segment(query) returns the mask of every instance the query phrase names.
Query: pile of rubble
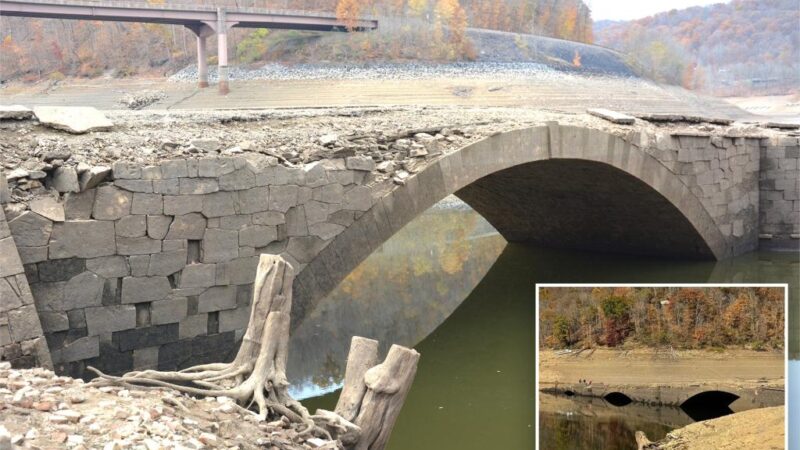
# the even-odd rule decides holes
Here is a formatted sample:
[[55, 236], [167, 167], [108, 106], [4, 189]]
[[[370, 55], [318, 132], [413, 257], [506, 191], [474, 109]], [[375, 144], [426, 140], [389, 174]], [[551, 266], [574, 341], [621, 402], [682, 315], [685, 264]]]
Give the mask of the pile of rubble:
[[39, 368], [22, 370], [11, 369], [9, 362], [1, 362], [0, 367], [0, 449], [23, 448], [117, 449], [132, 448], [151, 450], [162, 449], [200, 449], [207, 448], [293, 450], [312, 449], [334, 450], [343, 448], [340, 442], [302, 436], [296, 425], [291, 425], [285, 417], [273, 422], [258, 422], [254, 414], [240, 407], [228, 398], [194, 399], [166, 389], [134, 390], [110, 386], [98, 387]]
[[143, 90], [143, 91], [132, 93], [127, 93], [122, 96], [119, 101], [120, 105], [128, 109], [134, 110], [138, 110], [154, 104], [166, 97], [165, 92], [158, 90]]

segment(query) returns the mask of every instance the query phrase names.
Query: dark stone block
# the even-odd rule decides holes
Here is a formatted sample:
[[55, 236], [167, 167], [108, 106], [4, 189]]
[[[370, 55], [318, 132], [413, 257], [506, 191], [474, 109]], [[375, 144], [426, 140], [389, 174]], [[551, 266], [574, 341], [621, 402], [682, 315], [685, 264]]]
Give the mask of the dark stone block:
[[25, 264], [24, 267], [26, 279], [27, 279], [29, 284], [39, 282], [38, 268], [36, 264]]
[[47, 342], [48, 346], [51, 350], [61, 349], [68, 344], [73, 342], [81, 338], [88, 336], [88, 331], [86, 326], [78, 328], [72, 328], [70, 323], [70, 329], [66, 331], [62, 331], [53, 333], [45, 333], [45, 338]]
[[230, 354], [236, 347], [235, 336], [234, 331], [197, 337], [192, 340], [192, 356], [215, 356], [217, 362], [227, 361]]
[[220, 312], [217, 311], [208, 313], [207, 332], [208, 335], [217, 334], [219, 331], [219, 313]]
[[102, 305], [105, 306], [117, 305], [121, 304], [121, 279], [109, 279], [105, 281], [104, 286], [102, 298]]
[[192, 342], [191, 340], [183, 340], [162, 345], [159, 349], [158, 358], [158, 370], [176, 370], [188, 367], [188, 362], [191, 358]]
[[186, 299], [188, 299], [187, 304], [187, 315], [191, 316], [192, 315], [196, 315], [198, 312], [199, 297], [197, 296], [190, 296]]
[[[94, 367], [103, 372], [108, 374], [119, 375], [133, 370], [133, 351], [120, 351], [114, 343], [100, 341], [100, 355], [95, 358], [85, 360], [86, 365]], [[90, 372], [88, 376], [94, 376]]]
[[251, 300], [251, 295], [253, 288], [253, 284], [249, 284], [245, 285], [241, 285], [237, 287], [236, 302], [238, 308], [250, 306]]
[[66, 259], [60, 259], [50, 260], [38, 263], [38, 271], [40, 281], [47, 282], [66, 281], [83, 272], [86, 271], [85, 260], [81, 258], [70, 258]]
[[785, 152], [785, 157], [788, 158], [800, 158], [800, 146], [792, 146], [790, 147], [786, 147]]
[[86, 328], [87, 326], [85, 318], [85, 314], [83, 309], [76, 309], [67, 312], [69, 324], [69, 328]]
[[125, 351], [142, 348], [157, 346], [177, 341], [179, 329], [177, 323], [161, 325], [144, 328], [140, 328], [115, 332], [112, 335], [112, 343], [121, 351]]

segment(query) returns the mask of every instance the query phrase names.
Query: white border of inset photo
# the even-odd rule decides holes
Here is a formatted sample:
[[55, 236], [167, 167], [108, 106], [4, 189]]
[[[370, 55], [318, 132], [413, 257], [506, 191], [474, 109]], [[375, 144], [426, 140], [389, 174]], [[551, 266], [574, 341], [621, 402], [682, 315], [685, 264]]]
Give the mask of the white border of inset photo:
[[593, 287], [631, 287], [635, 288], [648, 287], [714, 288], [722, 288], [726, 287], [737, 288], [756, 288], [760, 287], [783, 288], [784, 292], [784, 405], [785, 409], [784, 420], [784, 430], [785, 434], [784, 445], [785, 450], [789, 450], [789, 434], [788, 419], [789, 413], [788, 394], [789, 390], [788, 361], [789, 306], [788, 299], [789, 294], [788, 283], [724, 283], [714, 284], [692, 283], [590, 283], [536, 283], [535, 288], [535, 318], [536, 322], [535, 329], [535, 414], [535, 450], [550, 450], [540, 448], [540, 412], [539, 403], [540, 357], [539, 338], [540, 334], [539, 319], [540, 315], [539, 300], [540, 289], [549, 287], [562, 288], [578, 287], [582, 288]]

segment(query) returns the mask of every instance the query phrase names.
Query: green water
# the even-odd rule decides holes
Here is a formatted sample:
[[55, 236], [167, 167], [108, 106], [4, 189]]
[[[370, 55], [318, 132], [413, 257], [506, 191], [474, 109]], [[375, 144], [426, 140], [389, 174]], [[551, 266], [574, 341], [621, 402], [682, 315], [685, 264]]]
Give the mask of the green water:
[[[421, 354], [417, 375], [392, 436], [389, 449], [534, 449], [535, 284], [547, 282], [620, 283], [790, 282], [791, 353], [797, 357], [800, 256], [796, 253], [756, 252], [720, 263], [670, 260], [534, 248], [516, 244], [505, 244], [478, 215], [470, 211], [432, 209], [401, 231], [361, 265], [301, 326], [292, 340], [292, 355], [301, 355], [290, 361], [289, 374], [302, 397], [311, 397], [302, 402], [310, 409], [333, 409], [339, 392], [318, 395], [337, 388], [341, 380], [349, 339], [354, 334], [377, 338], [385, 348], [393, 342], [414, 346]], [[592, 433], [613, 436], [635, 417], [616, 416], [612, 425], [595, 424]], [[649, 423], [635, 422], [638, 427], [659, 426], [658, 421]]]

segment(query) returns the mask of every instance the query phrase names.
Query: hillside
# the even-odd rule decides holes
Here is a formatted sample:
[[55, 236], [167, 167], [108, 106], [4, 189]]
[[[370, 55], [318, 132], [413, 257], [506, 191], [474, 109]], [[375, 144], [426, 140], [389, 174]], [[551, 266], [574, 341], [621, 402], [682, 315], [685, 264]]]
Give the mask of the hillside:
[[[345, 19], [368, 15], [380, 19], [379, 31], [369, 33], [317, 33], [258, 29], [254, 30], [235, 28], [229, 34], [232, 65], [264, 64], [270, 62], [293, 63], [388, 61], [392, 62], [415, 61], [439, 62], [473, 60], [481, 56], [467, 29], [475, 28], [518, 33], [528, 33], [580, 42], [592, 42], [592, 25], [589, 8], [580, 0], [264, 0], [242, 3], [235, 0], [218, 0], [213, 5], [230, 7], [243, 6], [281, 10], [323, 11]], [[195, 37], [189, 30], [179, 26], [127, 23], [51, 20], [3, 17], [0, 32], [0, 80], [20, 79], [31, 81], [46, 79], [58, 80], [71, 76], [81, 77], [151, 75], [163, 76], [195, 61]], [[181, 4], [186, 0], [145, 0], [151, 4]], [[578, 56], [573, 52], [561, 59], [571, 62]], [[209, 48], [215, 48], [217, 44], [212, 36]], [[519, 47], [524, 50], [526, 43], [520, 40]], [[212, 56], [209, 61], [212, 65], [217, 60]]]
[[540, 348], [587, 348], [599, 345], [615, 347], [631, 343], [655, 347], [664, 346], [687, 349], [734, 346], [747, 347], [757, 350], [784, 348], [784, 327], [785, 321], [784, 290], [780, 288], [734, 288], [730, 287], [686, 288], [661, 287], [591, 288], [587, 287], [559, 288], [542, 288], [539, 301]]
[[594, 24], [596, 43], [627, 53], [640, 67], [643, 73], [659, 81], [700, 90], [718, 95], [737, 96], [758, 94], [771, 95], [792, 93], [800, 87], [800, 4], [795, 0], [734, 0], [728, 3], [670, 11], [634, 21], [624, 22], [601, 21]]

